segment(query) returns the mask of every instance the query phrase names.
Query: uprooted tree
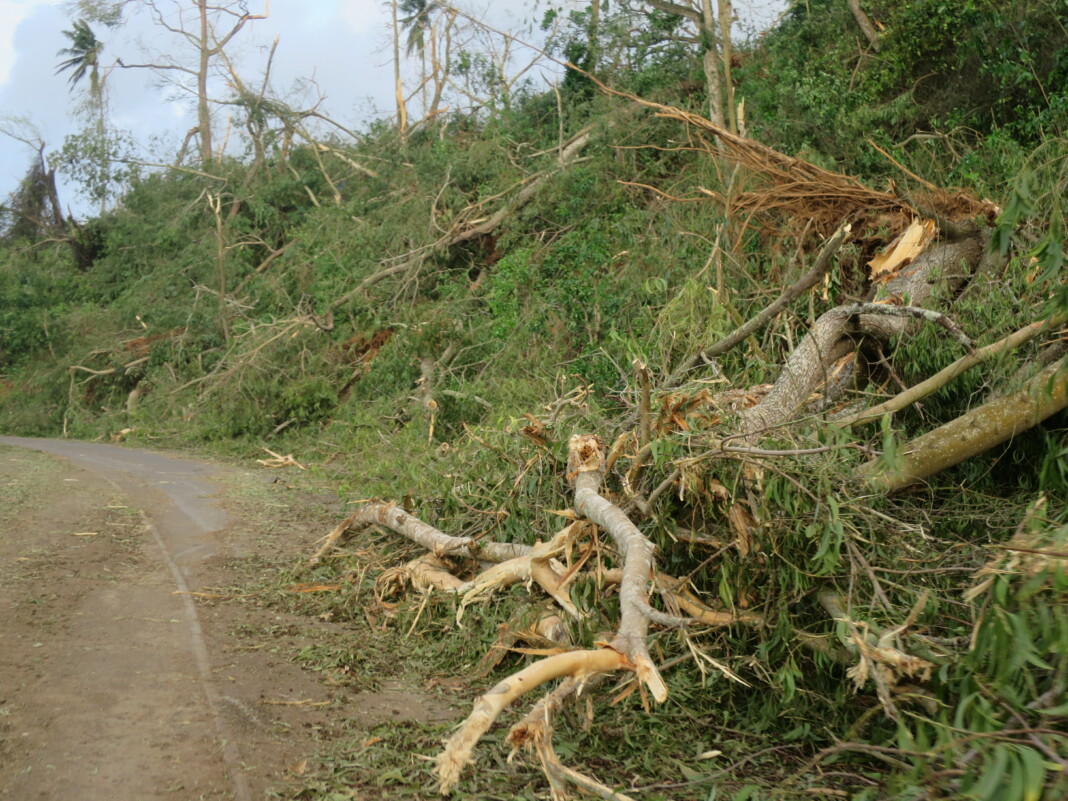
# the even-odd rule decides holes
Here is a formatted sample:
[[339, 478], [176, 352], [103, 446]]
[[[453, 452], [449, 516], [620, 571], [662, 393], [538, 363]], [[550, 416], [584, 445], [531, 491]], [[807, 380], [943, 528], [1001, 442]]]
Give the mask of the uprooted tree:
[[[1021, 575], [1037, 587], [1064, 588], [1063, 531], [1042, 516], [1041, 500], [1020, 520], [1017, 537], [984, 564], [952, 568], [976, 573], [959, 626], [941, 632], [923, 616], [951, 601], [895, 584], [890, 543], [924, 561], [926, 527], [879, 508], [879, 498], [921, 484], [951, 466], [983, 453], [1065, 410], [1068, 379], [1061, 312], [1052, 312], [1003, 339], [980, 346], [954, 321], [953, 306], [979, 280], [996, 280], [1007, 264], [1006, 252], [988, 241], [998, 210], [992, 204], [928, 185], [915, 196], [872, 190], [854, 179], [785, 155], [688, 112], [630, 97], [662, 117], [680, 121], [709, 156], [733, 163], [748, 185], [726, 196], [704, 193], [726, 206], [727, 217], [771, 232], [804, 227], [803, 244], [815, 254], [810, 268], [760, 313], [718, 341], [705, 344], [657, 382], [641, 359], [635, 361], [634, 404], [615, 432], [577, 432], [567, 440], [567, 465], [558, 469], [570, 488], [571, 508], [557, 513], [569, 521], [553, 537], [533, 545], [495, 541], [488, 535], [450, 536], [391, 502], [367, 502], [334, 529], [311, 560], [314, 566], [369, 526], [385, 527], [427, 550], [387, 579], [458, 598], [458, 618], [501, 588], [524, 583], [553, 602], [531, 626], [513, 630], [498, 650], [528, 638], [540, 657], [490, 687], [446, 744], [434, 765], [441, 793], [451, 793], [475, 759], [477, 743], [507, 708], [551, 681], [560, 680], [513, 725], [505, 742], [534, 752], [557, 799], [574, 786], [603, 798], [626, 799], [624, 792], [563, 764], [553, 747], [554, 721], [568, 704], [622, 675], [620, 698], [637, 691], [647, 712], [670, 693], [650, 642], [675, 632], [702, 673], [713, 672], [742, 688], [750, 685], [730, 664], [749, 655], [712, 656], [726, 644], [784, 637], [789, 651], [809, 655], [813, 665], [875, 695], [859, 726], [872, 719], [933, 721], [955, 704], [948, 677], [979, 648], [999, 648], [999, 628], [985, 612], [994, 582]], [[1028, 693], [1004, 726], [924, 745], [886, 747], [838, 740], [811, 758], [810, 769], [849, 751], [900, 765], [938, 765], [921, 780], [936, 791], [958, 794], [998, 787], [1008, 764], [1017, 765], [1029, 792], [1064, 785], [1065, 739], [1055, 725], [1038, 725], [1044, 714], [1063, 724], [1064, 656], [1034, 672]], [[702, 377], [720, 374], [718, 360], [828, 279], [837, 253], [848, 242], [870, 262], [860, 298], [815, 316], [770, 385], [712, 392]], [[905, 443], [895, 439], [890, 419], [973, 369], [1042, 339], [1045, 343], [1022, 362], [1016, 386], [977, 398], [956, 417]], [[896, 349], [928, 327], [961, 353], [959, 360], [914, 385], [893, 393]], [[550, 460], [556, 414], [549, 422], [531, 413], [522, 434]], [[611, 619], [615, 630], [589, 642], [576, 642], [568, 621]], [[572, 588], [592, 582], [604, 608], [584, 608], [573, 601]], [[881, 453], [863, 434], [865, 423], [883, 421]], [[957, 732], [976, 729], [967, 713], [957, 710]], [[783, 486], [803, 500], [790, 500], [793, 517], [784, 514]], [[800, 532], [792, 527], [807, 514], [812, 522]], [[747, 634], [724, 641], [726, 628]], [[705, 560], [692, 557], [694, 549], [712, 552]], [[1006, 655], [989, 656], [1003, 670]]]

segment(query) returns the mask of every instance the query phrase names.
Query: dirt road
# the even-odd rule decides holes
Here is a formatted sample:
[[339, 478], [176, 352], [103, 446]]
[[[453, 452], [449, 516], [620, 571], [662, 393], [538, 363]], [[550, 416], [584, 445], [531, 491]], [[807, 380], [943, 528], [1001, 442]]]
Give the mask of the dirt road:
[[234, 629], [288, 631], [313, 639], [314, 623], [265, 609], [213, 605], [195, 591], [234, 583], [230, 561], [255, 547], [251, 533], [228, 517], [217, 470], [198, 462], [98, 444], [0, 437], [0, 799], [95, 799], [145, 801], [156, 799], [254, 799], [288, 797], [323, 735], [341, 706], [317, 678], [263, 646], [234, 639]]

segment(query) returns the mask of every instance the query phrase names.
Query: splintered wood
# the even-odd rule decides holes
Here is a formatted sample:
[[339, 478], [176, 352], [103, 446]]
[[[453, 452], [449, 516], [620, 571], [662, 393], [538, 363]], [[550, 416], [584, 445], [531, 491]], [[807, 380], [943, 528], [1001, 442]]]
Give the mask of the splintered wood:
[[[508, 739], [512, 747], [528, 747], [538, 758], [558, 798], [569, 785], [617, 799], [604, 785], [561, 764], [552, 747], [552, 718], [564, 702], [599, 684], [602, 677], [615, 672], [633, 672], [646, 709], [648, 696], [661, 703], [667, 696], [667, 687], [647, 647], [650, 624], [722, 626], [740, 622], [759, 626], [762, 622], [757, 615], [738, 615], [709, 608], [688, 589], [688, 582], [657, 572], [653, 545], [622, 509], [600, 494], [607, 461], [603, 440], [593, 435], [575, 435], [570, 441], [566, 476], [574, 490], [574, 509], [557, 511], [568, 523], [547, 541], [530, 546], [451, 536], [425, 523], [393, 503], [367, 502], [330, 532], [308, 563], [312, 566], [340, 547], [344, 538], [372, 525], [389, 529], [424, 547], [428, 552], [404, 565], [389, 569], [380, 578], [375, 592], [383, 598], [408, 585], [423, 595], [434, 590], [461, 596], [457, 617], [498, 590], [521, 583], [544, 592], [567, 618], [579, 620], [588, 614], [573, 603], [567, 588], [578, 578], [618, 587], [619, 621], [615, 634], [591, 648], [573, 649], [563, 617], [549, 612], [530, 620], [504, 626], [485, 664], [494, 666], [505, 649], [542, 657], [496, 684], [482, 696], [435, 762], [440, 791], [446, 795], [456, 786], [480, 739], [509, 705], [553, 679], [565, 680], [534, 707], [539, 719], [523, 718]], [[587, 561], [595, 547], [591, 544], [572, 564], [571, 553], [578, 540], [591, 539], [599, 527], [613, 539], [618, 567], [605, 569], [600, 559]], [[655, 590], [671, 610], [689, 615], [684, 618], [658, 611], [649, 602]], [[456, 574], [464, 565], [491, 563], [464, 581]], [[515, 642], [524, 639], [536, 645], [532, 648], [516, 648]]]

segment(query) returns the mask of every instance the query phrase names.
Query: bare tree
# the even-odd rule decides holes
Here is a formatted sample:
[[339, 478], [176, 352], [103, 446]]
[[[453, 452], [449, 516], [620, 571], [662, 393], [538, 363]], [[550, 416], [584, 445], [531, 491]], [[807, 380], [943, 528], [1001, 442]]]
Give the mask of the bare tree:
[[[157, 26], [171, 33], [194, 54], [187, 61], [170, 54], [161, 54], [156, 60], [145, 63], [128, 64], [119, 59], [117, 66], [128, 69], [148, 69], [162, 76], [170, 83], [194, 95], [196, 99], [197, 124], [187, 135], [180, 152], [180, 158], [192, 138], [197, 137], [201, 165], [206, 167], [212, 165], [216, 159], [212, 127], [212, 106], [216, 101], [209, 95], [209, 86], [216, 62], [230, 43], [250, 21], [267, 18], [269, 11], [268, 1], [262, 14], [253, 14], [248, 11], [247, 3], [232, 0], [214, 5], [207, 0], [190, 0], [186, 3], [175, 1], [170, 8], [155, 0], [143, 0], [137, 5], [149, 13]], [[125, 7], [127, 3], [101, 4], [108, 8]]]
[[[718, 25], [712, 7], [712, 0], [683, 0], [677, 3], [670, 0], [647, 0], [646, 5], [659, 11], [686, 19], [694, 25], [696, 32], [694, 40], [700, 44], [709, 104], [709, 119], [717, 125], [736, 131], [736, 124], [733, 108], [733, 88], [730, 84], [730, 34], [733, 12], [730, 0], [717, 0], [719, 15]], [[724, 110], [725, 103], [730, 110], [725, 117]]]

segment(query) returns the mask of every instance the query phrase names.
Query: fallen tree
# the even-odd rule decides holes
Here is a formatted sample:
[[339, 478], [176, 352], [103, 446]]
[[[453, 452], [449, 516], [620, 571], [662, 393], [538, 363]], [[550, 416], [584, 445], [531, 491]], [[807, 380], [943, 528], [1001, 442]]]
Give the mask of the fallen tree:
[[[902, 597], [872, 558], [867, 529], [845, 530], [842, 511], [848, 503], [864, 525], [927, 536], [926, 529], [856, 501], [856, 478], [871, 497], [885, 496], [990, 448], [1065, 409], [1064, 358], [1041, 369], [1018, 391], [985, 403], [903, 446], [901, 456], [878, 455], [854, 430], [937, 390], [964, 372], [1064, 324], [1063, 315], [1032, 323], [1010, 336], [976, 349], [971, 333], [955, 322], [952, 305], [977, 274], [997, 273], [1004, 264], [986, 243], [992, 205], [933, 190], [919, 209], [901, 197], [868, 189], [854, 180], [780, 154], [677, 109], [638, 101], [716, 137], [717, 153], [752, 169], [765, 186], [725, 199], [745, 215], [811, 212], [827, 235], [812, 265], [763, 309], [715, 343], [700, 349], [657, 384], [643, 360], [634, 361], [635, 407], [609, 450], [597, 436], [579, 433], [568, 440], [567, 478], [573, 490], [569, 524], [545, 541], [529, 545], [447, 535], [392, 503], [370, 502], [337, 526], [311, 560], [313, 567], [369, 525], [387, 528], [429, 551], [402, 568], [404, 582], [461, 597], [458, 615], [502, 588], [522, 585], [552, 600], [554, 612], [543, 615], [538, 635], [555, 643], [523, 652], [541, 657], [492, 684], [434, 761], [439, 790], [450, 794], [474, 761], [477, 744], [508, 708], [551, 681], [560, 680], [510, 729], [507, 744], [534, 752], [557, 800], [576, 787], [606, 799], [628, 799], [624, 791], [564, 765], [553, 746], [554, 723], [563, 708], [619, 675], [625, 684], [618, 697], [638, 693], [645, 709], [668, 698], [664, 663], [654, 659], [648, 643], [658, 632], [675, 631], [695, 664], [740, 685], [750, 685], [728, 661], [711, 656], [697, 641], [702, 635], [732, 624], [786, 641], [790, 650], [815, 655], [820, 668], [843, 672], [854, 692], [875, 694], [857, 726], [867, 725], [877, 713], [900, 722], [915, 708], [931, 715], [942, 706], [933, 677], [970, 658], [961, 637], [933, 637], [923, 620], [932, 596]], [[770, 387], [735, 388], [719, 393], [687, 383], [774, 320], [825, 278], [840, 247], [861, 229], [870, 240], [875, 221], [899, 235], [872, 257], [867, 294], [826, 309], [798, 340]], [[940, 326], [951, 346], [966, 352], [953, 366], [891, 399], [842, 415], [845, 405], [863, 403], [873, 364], [892, 365], [895, 348], [921, 326]], [[595, 611], [576, 602], [569, 589], [579, 581], [596, 581], [611, 601], [614, 633], [585, 643], [567, 634], [568, 621], [584, 621]], [[779, 522], [766, 475], [790, 484], [826, 522], [814, 535], [795, 529], [797, 505]], [[967, 791], [976, 756], [947, 750], [945, 792]], [[681, 544], [712, 550], [712, 555], [676, 578], [657, 567]], [[547, 423], [529, 413], [523, 435], [538, 449], [553, 444], [555, 416]], [[769, 562], [809, 559], [794, 571], [792, 593], [775, 587]], [[814, 467], [861, 451], [868, 460], [825, 481]], [[1029, 730], [1047, 758], [1064, 744], [1048, 733]], [[597, 567], [590, 564], [597, 530], [606, 531], [614, 547], [597, 549]], [[919, 751], [887, 749], [896, 761], [934, 759]], [[795, 620], [792, 606], [809, 603], [807, 622]], [[498, 638], [508, 648], [526, 633], [514, 630]], [[706, 602], [718, 581], [721, 605]], [[981, 614], [971, 636], [986, 636]], [[1056, 676], [1046, 676], [1045, 691], [1058, 686]], [[826, 759], [839, 751], [824, 749], [814, 759]], [[860, 584], [871, 597], [860, 601]]]
[[892, 492], [922, 481], [964, 460], [980, 454], [1041, 423], [1068, 405], [1068, 359], [1062, 358], [1039, 372], [1017, 391], [991, 400], [955, 419], [902, 445], [900, 459], [888, 461], [873, 460], [861, 465], [857, 472], [872, 488], [882, 492]]

